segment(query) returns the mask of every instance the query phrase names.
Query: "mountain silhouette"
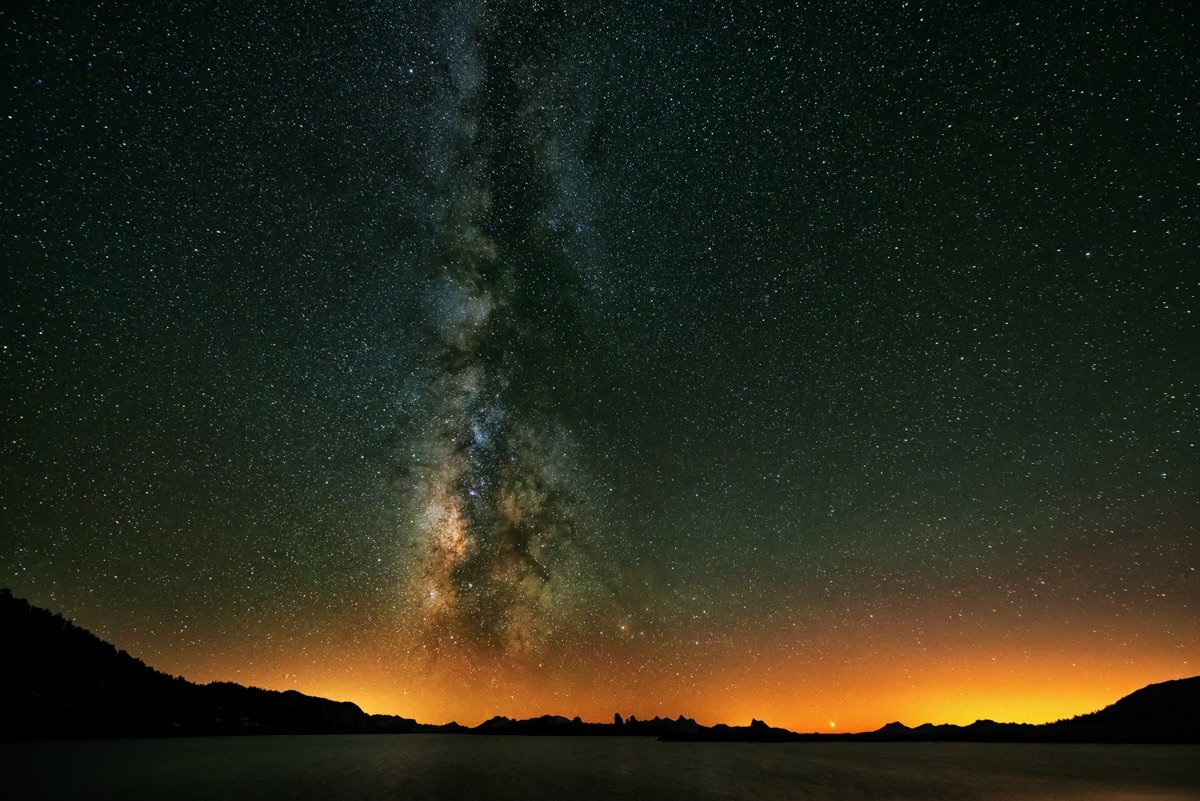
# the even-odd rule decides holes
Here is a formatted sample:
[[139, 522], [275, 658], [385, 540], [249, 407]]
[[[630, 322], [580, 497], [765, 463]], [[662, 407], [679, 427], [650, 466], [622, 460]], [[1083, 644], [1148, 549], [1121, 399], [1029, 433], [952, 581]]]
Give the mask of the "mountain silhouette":
[[591, 723], [552, 714], [520, 721], [498, 715], [471, 729], [454, 724], [430, 725], [399, 716], [367, 714], [355, 704], [305, 695], [293, 690], [280, 692], [221, 682], [202, 685], [160, 672], [59, 616], [14, 597], [8, 589], [0, 589], [0, 709], [5, 710], [0, 740], [201, 735], [333, 733], [463, 733], [477, 735], [590, 736], [650, 736], [669, 741], [790, 742], [833, 741], [1120, 742], [1131, 743], [1200, 743], [1200, 676], [1149, 685], [1096, 712], [1042, 725], [978, 721], [967, 726], [926, 724], [911, 728], [895, 721], [872, 732], [853, 734], [800, 734], [755, 720], [743, 727], [718, 724], [707, 728], [686, 717], [642, 719], [614, 715], [613, 723]]
[[1122, 698], [1104, 709], [1049, 725], [1052, 731], [1067, 738], [1094, 741], [1155, 742], [1200, 742], [1200, 676], [1148, 685]]
[[6, 711], [0, 738], [9, 739], [233, 734], [411, 732], [459, 728], [426, 726], [404, 717], [365, 714], [357, 705], [304, 695], [295, 691], [277, 692], [222, 682], [200, 685], [162, 673], [68, 621], [15, 597], [6, 589], [0, 590], [0, 707]]
[[1154, 684], [1142, 688], [1099, 711], [1047, 724], [1002, 723], [989, 720], [979, 720], [965, 726], [926, 723], [912, 728], [898, 722], [889, 723], [875, 731], [851, 734], [803, 734], [770, 727], [756, 719], [747, 727], [714, 726], [689, 733], [668, 733], [662, 739], [700, 741], [780, 742], [843, 740], [877, 742], [915, 741], [965, 742], [1094, 743], [1200, 743], [1200, 676]]

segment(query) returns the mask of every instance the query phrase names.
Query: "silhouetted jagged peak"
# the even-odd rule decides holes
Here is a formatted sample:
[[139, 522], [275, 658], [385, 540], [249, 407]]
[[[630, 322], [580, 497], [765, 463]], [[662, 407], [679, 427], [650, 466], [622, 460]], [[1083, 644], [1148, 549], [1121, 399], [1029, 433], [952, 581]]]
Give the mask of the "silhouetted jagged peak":
[[514, 720], [502, 715], [497, 715], [480, 724], [480, 727], [496, 727], [509, 726], [516, 722]]
[[897, 721], [886, 724], [876, 731], [879, 733], [907, 733], [914, 730], [900, 722]]

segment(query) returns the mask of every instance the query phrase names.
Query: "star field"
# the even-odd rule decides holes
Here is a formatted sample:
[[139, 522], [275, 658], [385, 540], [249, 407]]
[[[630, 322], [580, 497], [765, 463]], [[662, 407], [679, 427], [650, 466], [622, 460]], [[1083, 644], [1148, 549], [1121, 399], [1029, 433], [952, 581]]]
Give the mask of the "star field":
[[287, 12], [216, 4], [30, 4], [0, 13], [4, 41], [0, 125], [0, 434], [0, 581], [168, 672], [351, 699], [369, 710], [472, 724], [493, 714], [689, 714], [706, 723], [757, 718], [799, 729], [996, 718], [1039, 722], [1090, 710], [1144, 684], [1197, 673], [1200, 378], [1196, 15], [1183, 5], [1025, 10], [915, 4], [462, 2], [432, 4], [366, 3], [344, 10], [309, 2]]

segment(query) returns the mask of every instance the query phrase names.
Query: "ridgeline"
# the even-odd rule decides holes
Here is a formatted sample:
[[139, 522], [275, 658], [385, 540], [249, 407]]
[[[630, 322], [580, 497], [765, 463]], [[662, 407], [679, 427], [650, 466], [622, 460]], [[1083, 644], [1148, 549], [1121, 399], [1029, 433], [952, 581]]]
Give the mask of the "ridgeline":
[[965, 726], [926, 724], [912, 728], [893, 722], [876, 731], [853, 734], [806, 734], [773, 727], [757, 720], [744, 727], [719, 724], [707, 728], [686, 717], [641, 720], [615, 715], [612, 724], [549, 715], [520, 721], [498, 716], [470, 729], [457, 724], [431, 725], [395, 715], [369, 715], [352, 702], [338, 702], [290, 691], [278, 692], [223, 682], [200, 685], [159, 671], [59, 616], [21, 600], [0, 589], [0, 708], [4, 709], [0, 740], [267, 734], [351, 733], [450, 733], [480, 735], [638, 736], [683, 742], [899, 742], [922, 741], [985, 742], [1200, 743], [1200, 676], [1149, 685], [1096, 712], [1042, 725], [981, 721]]

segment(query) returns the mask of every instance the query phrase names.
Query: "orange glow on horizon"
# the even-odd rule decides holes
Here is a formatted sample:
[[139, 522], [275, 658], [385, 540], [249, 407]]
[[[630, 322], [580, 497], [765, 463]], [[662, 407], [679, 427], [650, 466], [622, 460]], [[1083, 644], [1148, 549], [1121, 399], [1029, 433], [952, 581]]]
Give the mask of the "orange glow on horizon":
[[[836, 662], [816, 655], [801, 659], [787, 649], [764, 654], [749, 664], [734, 651], [709, 653], [704, 664], [639, 662], [640, 654], [606, 655], [573, 670], [507, 660], [494, 664], [483, 660], [447, 659], [416, 669], [371, 653], [322, 659], [310, 652], [241, 670], [216, 662], [181, 671], [193, 681], [231, 680], [275, 690], [293, 689], [331, 699], [353, 701], [369, 713], [394, 714], [429, 723], [457, 722], [471, 727], [495, 715], [523, 718], [554, 714], [608, 723], [616, 712], [641, 718], [685, 716], [704, 724], [747, 725], [752, 718], [800, 732], [849, 732], [874, 730], [894, 720], [912, 726], [927, 722], [965, 725], [982, 718], [1006, 722], [1042, 723], [1095, 711], [1144, 685], [1195, 674], [1196, 645], [1169, 652], [1123, 652], [1105, 648], [989, 654], [965, 645], [956, 652], [916, 653], [845, 648]], [[615, 664], [626, 666], [623, 672], [610, 669]]]

